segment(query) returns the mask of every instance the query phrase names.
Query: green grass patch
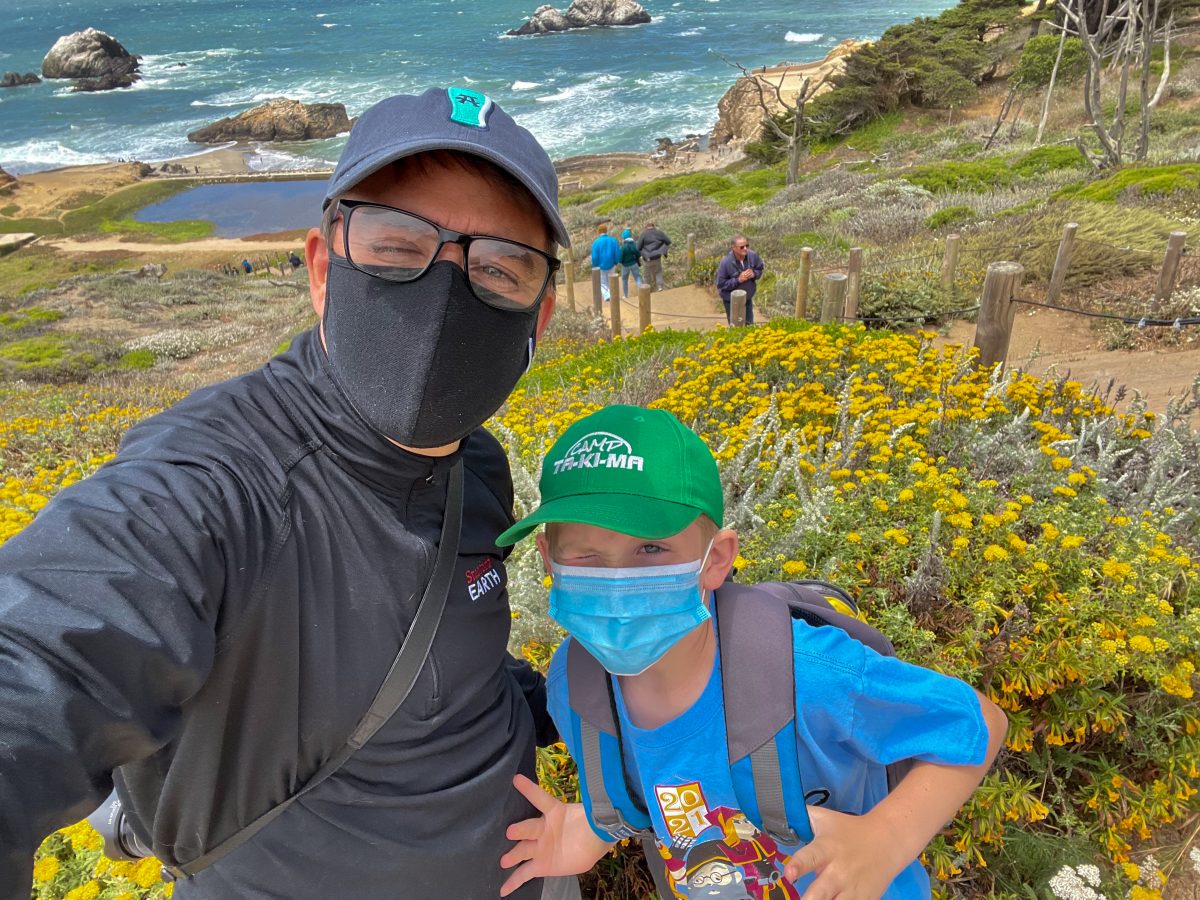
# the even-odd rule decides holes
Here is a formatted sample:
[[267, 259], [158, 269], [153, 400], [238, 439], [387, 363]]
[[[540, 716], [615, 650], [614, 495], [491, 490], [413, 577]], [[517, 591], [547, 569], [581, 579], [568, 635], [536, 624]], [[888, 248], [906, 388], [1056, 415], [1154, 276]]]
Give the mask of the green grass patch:
[[976, 212], [973, 208], [963, 205], [955, 205], [939, 210], [931, 215], [926, 220], [926, 226], [932, 230], [936, 230], [947, 227], [957, 225], [975, 218]]
[[0, 313], [0, 327], [14, 331], [22, 330], [30, 327], [47, 324], [64, 318], [65, 314], [61, 311], [44, 309], [39, 307], [31, 307], [27, 309]]
[[54, 219], [36, 218], [2, 218], [0, 222], [0, 233], [12, 234], [19, 233], [33, 233], [38, 235], [57, 234], [63, 233], [62, 223]]
[[44, 248], [34, 246], [25, 248], [20, 252], [0, 257], [0, 297], [18, 297], [37, 289], [54, 287], [67, 278], [78, 275], [104, 273], [128, 266], [128, 259], [117, 257], [96, 259], [94, 255], [89, 260], [73, 259]]
[[1048, 172], [1064, 169], [1084, 169], [1089, 166], [1075, 148], [1060, 146], [1043, 146], [1019, 155], [994, 156], [976, 160], [944, 160], [916, 167], [903, 176], [908, 181], [934, 193], [962, 192], [983, 193], [1011, 185], [1020, 179], [1035, 177]]
[[884, 148], [887, 141], [894, 136], [897, 129], [904, 121], [903, 111], [897, 110], [879, 116], [871, 120], [858, 129], [847, 135], [842, 142], [848, 144], [858, 151], [877, 152]]
[[580, 206], [607, 195], [610, 192], [604, 191], [579, 191], [564, 195], [559, 198], [559, 208], [568, 208], [576, 206]]
[[1099, 180], [1066, 186], [1054, 194], [1056, 199], [1075, 199], [1094, 202], [1113, 203], [1125, 192], [1141, 195], [1165, 196], [1176, 192], [1200, 189], [1200, 163], [1186, 163], [1172, 165], [1131, 167], [1123, 169]]
[[127, 352], [121, 356], [117, 363], [118, 368], [129, 370], [145, 370], [153, 367], [157, 361], [154, 353], [146, 348]]
[[805, 247], [810, 247], [814, 249], [845, 251], [850, 248], [849, 242], [835, 234], [826, 234], [810, 231], [784, 235], [781, 242], [787, 250], [798, 251]]
[[10, 204], [0, 208], [0, 215], [5, 216], [10, 216], [19, 211], [20, 207], [15, 204]]
[[106, 233], [132, 234], [154, 238], [167, 242], [180, 242], [201, 239], [211, 235], [215, 227], [213, 223], [205, 220], [182, 220], [170, 222], [142, 222], [130, 219], [106, 220], [100, 223], [99, 231]]
[[726, 208], [735, 208], [745, 204], [762, 204], [785, 186], [786, 175], [781, 166], [747, 171], [730, 176], [707, 172], [701, 172], [656, 179], [601, 203], [596, 210], [598, 214], [608, 214], [645, 205], [687, 191], [694, 191]]
[[63, 230], [69, 234], [100, 231], [103, 222], [124, 220], [138, 210], [187, 190], [203, 182], [198, 179], [177, 179], [179, 180], [147, 181], [139, 182], [116, 191], [95, 203], [65, 212], [61, 217]]

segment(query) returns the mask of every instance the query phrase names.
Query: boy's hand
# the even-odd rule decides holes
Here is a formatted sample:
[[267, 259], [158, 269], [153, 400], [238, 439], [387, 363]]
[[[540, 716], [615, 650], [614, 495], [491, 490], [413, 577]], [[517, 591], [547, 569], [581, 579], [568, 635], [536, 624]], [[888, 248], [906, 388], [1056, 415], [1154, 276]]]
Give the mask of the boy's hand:
[[887, 849], [894, 844], [871, 817], [845, 814], [821, 807], [809, 806], [808, 810], [815, 839], [792, 855], [785, 867], [784, 874], [792, 882], [804, 874], [816, 873], [815, 879], [803, 895], [802, 900], [878, 900], [908, 860], [891, 860]]
[[514, 778], [514, 786], [543, 815], [511, 824], [505, 835], [518, 843], [500, 859], [500, 866], [507, 869], [521, 863], [505, 882], [500, 891], [501, 898], [507, 896], [529, 880], [539, 877], [577, 874], [588, 871], [611, 847], [613, 843], [600, 839], [589, 825], [582, 804], [567, 804], [551, 796], [530, 779], [518, 774]]

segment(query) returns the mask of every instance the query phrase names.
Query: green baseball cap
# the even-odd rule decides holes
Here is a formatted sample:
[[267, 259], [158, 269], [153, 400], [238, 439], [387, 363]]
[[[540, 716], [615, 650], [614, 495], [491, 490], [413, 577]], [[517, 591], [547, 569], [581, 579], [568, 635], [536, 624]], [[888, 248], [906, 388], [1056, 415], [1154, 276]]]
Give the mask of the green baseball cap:
[[723, 493], [717, 466], [710, 450], [698, 436], [667, 411], [618, 404], [600, 410], [574, 423], [556, 440], [544, 459], [540, 482], [541, 506], [496, 538], [497, 546], [513, 545], [539, 525], [552, 522], [573, 522], [597, 526], [641, 538], [658, 539], [677, 534], [703, 513], [721, 527], [723, 520]]

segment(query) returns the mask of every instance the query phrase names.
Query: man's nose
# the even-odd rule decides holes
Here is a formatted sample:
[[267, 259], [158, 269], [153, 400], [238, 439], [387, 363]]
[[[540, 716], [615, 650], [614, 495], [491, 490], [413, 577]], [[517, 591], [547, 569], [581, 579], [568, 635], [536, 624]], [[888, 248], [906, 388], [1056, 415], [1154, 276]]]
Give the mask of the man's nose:
[[435, 258], [435, 261], [446, 260], [450, 261], [465, 270], [465, 248], [458, 244], [447, 241], [441, 248]]

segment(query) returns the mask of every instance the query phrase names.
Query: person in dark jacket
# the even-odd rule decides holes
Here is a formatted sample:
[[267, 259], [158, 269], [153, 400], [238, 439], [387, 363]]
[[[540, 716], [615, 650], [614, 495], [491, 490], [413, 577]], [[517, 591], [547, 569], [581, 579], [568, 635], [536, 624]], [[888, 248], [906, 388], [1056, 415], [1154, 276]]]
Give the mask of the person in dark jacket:
[[719, 264], [715, 279], [718, 290], [724, 306], [728, 322], [732, 325], [731, 302], [731, 293], [736, 290], [742, 290], [746, 292], [745, 324], [754, 324], [753, 298], [757, 287], [757, 280], [762, 276], [764, 267], [763, 262], [757, 253], [749, 249], [747, 237], [739, 234], [732, 240], [730, 253], [725, 256]]
[[651, 221], [636, 242], [638, 250], [645, 262], [645, 280], [651, 287], [660, 291], [665, 290], [662, 260], [666, 258], [671, 241], [669, 237]]
[[641, 258], [630, 229], [626, 228], [622, 234], [620, 262], [621, 266], [621, 286], [623, 295], [627, 300], [629, 296], [629, 279], [631, 274], [635, 282], [635, 287], [641, 287], [642, 281], [639, 265]]
[[[514, 774], [534, 775], [534, 743], [555, 741], [541, 676], [506, 651], [511, 616], [498, 534], [514, 522], [510, 470], [499, 443], [481, 427], [522, 375], [554, 309], [555, 248], [570, 241], [557, 209], [555, 169], [536, 140], [482, 93], [454, 88], [384, 99], [357, 120], [328, 188], [321, 227], [308, 233], [304, 254], [318, 325], [257, 371], [199, 391], [129, 431], [116, 458], [87, 479], [65, 489], [0, 550], [0, 898], [29, 898], [33, 852], [47, 833], [83, 818], [115, 787], [137, 839], [181, 877], [175, 898], [495, 898], [504, 880], [498, 859], [512, 845], [504, 830], [534, 811], [512, 787]], [[445, 608], [427, 656], [404, 703], [339, 769], [226, 855], [244, 828], [298, 792], [355, 730], [397, 656], [434, 567], [450, 479], [464, 474], [462, 527]], [[537, 900], [540, 884], [519, 896]]]

